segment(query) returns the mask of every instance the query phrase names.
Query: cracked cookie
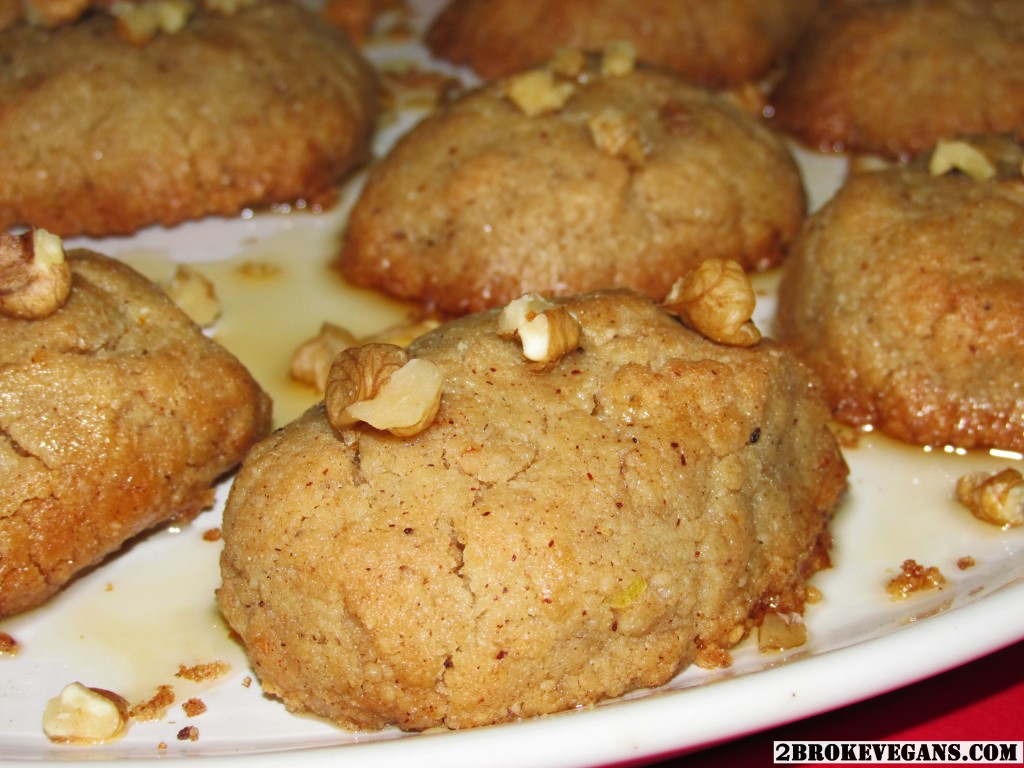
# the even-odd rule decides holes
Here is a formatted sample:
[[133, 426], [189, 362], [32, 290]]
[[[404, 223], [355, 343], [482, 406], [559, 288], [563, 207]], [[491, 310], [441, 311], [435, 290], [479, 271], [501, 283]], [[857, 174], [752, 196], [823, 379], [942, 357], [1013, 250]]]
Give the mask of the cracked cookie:
[[[846, 468], [804, 367], [771, 340], [740, 347], [712, 343], [638, 292], [622, 289], [548, 301], [535, 297], [447, 323], [412, 342], [406, 352], [383, 344], [349, 354], [331, 373], [342, 384], [338, 403], [328, 384], [327, 402], [265, 439], [248, 455], [232, 487], [223, 520], [221, 611], [244, 643], [265, 690], [297, 712], [311, 712], [352, 728], [467, 728], [584, 706], [640, 687], [661, 685], [692, 662], [715, 666], [765, 611], [801, 611], [806, 577], [827, 562], [828, 521], [845, 486]], [[399, 436], [389, 430], [396, 422], [411, 423], [416, 414], [370, 426], [371, 415], [351, 409], [369, 396], [377, 411], [398, 410], [410, 390], [422, 389], [418, 411], [428, 421]], [[411, 371], [389, 395], [386, 369]]]
[[818, 0], [691, 0], [685, 3], [659, 0], [515, 0], [455, 0], [447, 4], [429, 28], [426, 40], [433, 54], [470, 67], [485, 78], [502, 77], [546, 61], [564, 46], [598, 51], [613, 41], [626, 40], [635, 46], [642, 61], [673, 72], [690, 81], [713, 87], [738, 85], [765, 76], [787, 52], [820, 5]]
[[962, 142], [942, 146], [929, 160], [932, 170], [917, 166], [854, 175], [823, 209], [811, 216], [788, 256], [779, 290], [777, 322], [779, 335], [816, 369], [837, 419], [855, 426], [871, 425], [890, 436], [910, 443], [1024, 451], [1024, 241], [1024, 181], [1021, 177], [1021, 151], [1008, 153], [1016, 159], [1006, 164]]
[[[240, 461], [243, 454], [269, 427], [270, 401], [235, 357], [204, 335], [157, 287], [117, 261], [82, 250], [69, 252], [70, 290], [62, 305], [33, 320], [10, 316], [0, 307], [0, 482], [6, 490], [0, 499], [0, 617], [22, 611], [44, 602], [79, 572], [99, 562], [133, 536], [171, 518], [189, 519], [212, 502], [212, 484]], [[12, 236], [4, 235], [0, 250], [8, 248]], [[9, 274], [0, 268], [5, 285]]]
[[594, 58], [568, 52], [547, 66], [489, 84], [443, 107], [419, 123], [373, 168], [351, 214], [337, 264], [348, 280], [454, 315], [499, 306], [526, 292], [567, 294], [622, 285], [663, 297], [676, 277], [709, 257], [732, 259], [750, 271], [776, 265], [804, 217], [805, 201], [800, 173], [782, 141], [727, 99], [656, 70], [634, 67], [629, 46], [617, 46]]
[[353, 166], [367, 159], [376, 110], [376, 79], [370, 66], [340, 31], [294, 2], [265, 2], [226, 18], [197, 9], [180, 32], [158, 35], [138, 46], [120, 38], [110, 14], [95, 14], [51, 30], [21, 24], [0, 33], [0, 168], [0, 231], [19, 224], [41, 227], [62, 236], [128, 234], [153, 223], [168, 226], [209, 215], [235, 216], [243, 208], [304, 200], [311, 208], [333, 202], [336, 184]]

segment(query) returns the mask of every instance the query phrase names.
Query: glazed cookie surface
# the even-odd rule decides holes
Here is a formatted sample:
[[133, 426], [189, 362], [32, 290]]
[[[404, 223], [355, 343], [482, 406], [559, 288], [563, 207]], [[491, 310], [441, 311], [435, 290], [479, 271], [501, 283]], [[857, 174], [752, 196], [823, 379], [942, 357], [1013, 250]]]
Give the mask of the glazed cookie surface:
[[296, 4], [267, 2], [225, 18], [197, 10], [179, 33], [158, 35], [141, 46], [120, 39], [108, 14], [96, 14], [49, 31], [23, 24], [0, 33], [0, 168], [0, 230], [16, 225], [40, 226], [62, 236], [126, 234], [150, 224], [172, 225], [208, 215], [233, 215], [246, 207], [305, 200], [312, 206], [333, 201], [335, 183], [352, 167], [366, 159], [376, 108], [376, 84], [372, 70], [341, 32]]
[[905, 442], [1024, 450], [1024, 220], [1024, 188], [1018, 162], [1017, 178], [978, 181], [956, 172], [936, 177], [924, 169], [897, 169], [854, 176], [822, 210], [811, 217], [790, 253], [779, 289], [778, 331], [820, 373], [824, 393], [839, 420], [856, 426], [870, 425]]
[[189, 519], [212, 502], [212, 483], [238, 463], [246, 450], [269, 429], [270, 402], [239, 361], [207, 337], [156, 286], [118, 262], [88, 251], [69, 252], [72, 280], [66, 304], [45, 318], [26, 320], [0, 314], [0, 388], [0, 479], [5, 490], [0, 501], [0, 616], [27, 610], [54, 595], [73, 575], [97, 563], [135, 535], [171, 518]]
[[713, 87], [737, 85], [763, 76], [785, 54], [819, 6], [818, 0], [700, 0], [681, 3], [665, 0], [455, 0], [445, 7], [429, 29], [426, 41], [435, 55], [469, 66], [486, 79], [500, 78], [547, 61], [563, 46], [597, 51], [614, 41], [627, 40], [635, 46], [642, 61], [674, 72], [687, 80]]
[[916, 155], [931, 149], [939, 139], [961, 134], [1017, 130], [1024, 122], [1024, 5], [1016, 0], [845, 0], [828, 5], [806, 32], [770, 98], [775, 125], [794, 134], [809, 145], [826, 151], [845, 150], [896, 157]]
[[419, 123], [372, 170], [350, 217], [337, 265], [350, 281], [453, 314], [499, 306], [529, 291], [564, 294], [609, 287], [630, 286], [661, 299], [678, 276], [707, 258], [732, 258], [750, 271], [776, 265], [804, 217], [805, 198], [799, 171], [783, 142], [727, 99], [655, 70], [629, 67], [623, 74], [598, 74], [611, 54], [600, 60], [587, 59], [568, 75], [542, 68], [486, 85], [439, 109]]
[[846, 468], [827, 425], [828, 410], [811, 390], [805, 369], [779, 346], [765, 340], [749, 348], [725, 347], [694, 333], [639, 293], [620, 289], [557, 301], [557, 316], [578, 319], [579, 337], [562, 356], [540, 367], [525, 360], [520, 342], [502, 333], [499, 309], [454, 320], [413, 342], [407, 353], [415, 362], [435, 364], [441, 375], [440, 408], [421, 432], [401, 437], [360, 424], [335, 430], [322, 404], [260, 443], [244, 462], [226, 506], [219, 606], [243, 641], [265, 689], [295, 711], [316, 713], [351, 728], [465, 728], [567, 709], [663, 682], [696, 659], [713, 667], [766, 609], [801, 611], [806, 577], [827, 561], [827, 523], [845, 484]]

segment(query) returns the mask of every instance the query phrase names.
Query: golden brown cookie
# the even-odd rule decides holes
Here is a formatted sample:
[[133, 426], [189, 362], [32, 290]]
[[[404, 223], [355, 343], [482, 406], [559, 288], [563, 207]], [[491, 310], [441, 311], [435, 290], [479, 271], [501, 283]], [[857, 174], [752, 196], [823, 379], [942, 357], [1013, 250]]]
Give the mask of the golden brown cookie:
[[783, 77], [770, 97], [776, 126], [825, 151], [852, 151], [894, 157], [914, 155], [930, 150], [938, 139], [968, 132], [1012, 131], [1024, 126], [1024, 3], [1011, 0], [844, 0], [830, 4], [815, 20], [798, 45]]
[[599, 63], [557, 62], [552, 69], [538, 69], [488, 84], [439, 109], [417, 125], [373, 168], [350, 217], [338, 263], [343, 275], [353, 282], [455, 314], [501, 305], [529, 290], [562, 294], [616, 286], [634, 287], [661, 299], [678, 276], [709, 257], [729, 258], [752, 270], [776, 265], [803, 218], [805, 202], [800, 173], [782, 141], [725, 98], [653, 69], [624, 67], [624, 74], [599, 75], [599, 68], [620, 60], [611, 50]]
[[150, 224], [170, 225], [211, 214], [232, 216], [245, 207], [305, 199], [312, 205], [330, 202], [337, 180], [366, 157], [376, 108], [375, 79], [368, 64], [339, 31], [293, 2], [270, 2], [224, 17], [197, 11], [179, 33], [158, 35], [143, 45], [132, 45], [117, 36], [111, 16], [100, 13], [49, 31], [25, 25], [0, 32], [0, 168], [0, 230], [19, 224], [37, 225], [61, 235], [129, 233]]
[[922, 169], [896, 169], [854, 176], [806, 226], [787, 259], [779, 293], [778, 330], [823, 378], [823, 392], [839, 420], [856, 426], [869, 425], [900, 440], [921, 444], [1024, 449], [1024, 189], [1018, 157], [1016, 178], [979, 181], [955, 171], [937, 177]]
[[469, 66], [486, 79], [501, 77], [543, 63], [565, 46], [597, 51], [614, 41], [625, 40], [634, 44], [642, 61], [673, 71], [687, 80], [717, 88], [751, 81], [766, 74], [788, 50], [818, 8], [819, 0], [699, 0], [682, 3], [666, 0], [454, 0], [445, 7], [429, 28], [426, 42], [435, 55]]
[[0, 482], [5, 490], [0, 499], [0, 616], [26, 610], [49, 598], [77, 573], [97, 563], [135, 535], [173, 517], [188, 519], [212, 502], [212, 483], [239, 462], [244, 453], [269, 428], [270, 402], [240, 363], [220, 346], [207, 338], [157, 287], [120, 263], [88, 251], [73, 251], [68, 255], [72, 276], [70, 294], [62, 307], [42, 319], [15, 319], [0, 312], [0, 393]]
[[622, 289], [563, 299], [544, 312], [552, 329], [568, 318], [578, 321], [578, 339], [545, 365], [526, 361], [520, 340], [501, 331], [503, 311], [497, 309], [451, 321], [410, 344], [411, 359], [440, 370], [440, 408], [421, 432], [401, 437], [361, 424], [334, 429], [322, 404], [259, 444], [248, 456], [233, 486], [224, 517], [220, 608], [245, 645], [264, 688], [296, 712], [313, 712], [349, 727], [464, 728], [572, 708], [666, 681], [697, 658], [712, 664], [770, 607], [801, 611], [805, 578], [827, 560], [827, 522], [845, 484], [846, 468], [803, 367], [774, 341], [745, 348], [721, 346], [688, 329], [642, 294]]

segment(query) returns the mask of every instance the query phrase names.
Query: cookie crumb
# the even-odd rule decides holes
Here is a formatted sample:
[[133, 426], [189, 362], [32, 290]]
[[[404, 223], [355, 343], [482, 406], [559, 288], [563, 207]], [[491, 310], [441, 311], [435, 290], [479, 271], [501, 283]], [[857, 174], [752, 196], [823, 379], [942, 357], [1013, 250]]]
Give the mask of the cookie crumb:
[[906, 559], [901, 566], [901, 572], [888, 583], [886, 588], [892, 597], [899, 599], [905, 599], [915, 593], [935, 588], [941, 588], [945, 584], [945, 579], [937, 567], [923, 567], [913, 559]]
[[206, 712], [207, 708], [206, 704], [199, 698], [191, 698], [182, 703], [182, 708], [188, 717], [195, 717]]
[[160, 719], [174, 702], [175, 698], [172, 686], [167, 685], [159, 685], [155, 695], [148, 700], [135, 705], [128, 712], [129, 717], [138, 721], [151, 721]]
[[204, 532], [202, 536], [203, 540], [209, 542], [219, 542], [222, 538], [222, 532], [219, 527], [215, 527]]
[[230, 665], [225, 662], [219, 661], [199, 664], [189, 667], [179, 664], [179, 670], [175, 676], [197, 682], [213, 679], [227, 674], [230, 669]]
[[965, 556], [957, 559], [957, 566], [961, 571], [974, 567], [976, 563], [975, 559], [971, 556]]
[[20, 650], [20, 646], [14, 637], [4, 632], [0, 632], [0, 655], [8, 655], [12, 656], [17, 654]]

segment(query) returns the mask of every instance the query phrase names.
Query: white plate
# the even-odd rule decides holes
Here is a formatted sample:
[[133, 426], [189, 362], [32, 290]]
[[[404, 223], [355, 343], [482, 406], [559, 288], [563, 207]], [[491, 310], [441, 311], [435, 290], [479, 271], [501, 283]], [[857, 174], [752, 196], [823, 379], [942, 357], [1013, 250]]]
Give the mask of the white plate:
[[[751, 640], [735, 649], [733, 666], [712, 673], [691, 668], [661, 690], [645, 691], [589, 709], [500, 726], [450, 733], [348, 733], [319, 720], [289, 714], [279, 702], [263, 696], [240, 647], [231, 639], [214, 606], [220, 545], [202, 536], [218, 526], [227, 485], [219, 486], [217, 506], [184, 528], [158, 530], [83, 577], [42, 608], [0, 623], [22, 648], [16, 656], [0, 658], [0, 758], [18, 766], [40, 760], [115, 760], [142, 764], [172, 756], [187, 756], [196, 768], [218, 768], [243, 759], [246, 765], [290, 763], [303, 768], [342, 764], [354, 768], [385, 766], [590, 766], [698, 748], [876, 695], [966, 662], [1024, 637], [1024, 529], [1004, 531], [976, 520], [951, 497], [956, 477], [969, 471], [1023, 464], [1021, 457], [910, 448], [864, 434], [858, 446], [844, 451], [851, 466], [850, 492], [835, 520], [834, 567], [813, 579], [824, 600], [807, 608], [808, 645], [780, 654], [760, 654]], [[174, 262], [192, 262], [215, 281], [225, 314], [212, 332], [244, 361], [274, 397], [277, 423], [289, 420], [314, 401], [314, 394], [286, 380], [289, 353], [327, 318], [365, 334], [404, 319], [407, 307], [343, 285], [325, 270], [359, 182], [357, 178], [336, 210], [320, 215], [291, 211], [198, 222], [169, 230], [151, 229], [131, 238], [73, 242], [119, 256], [156, 279], [166, 276]], [[41, 732], [44, 703], [74, 680], [118, 692], [133, 703], [149, 698], [162, 683], [173, 686], [178, 701], [157, 722], [133, 723], [126, 736], [111, 744], [91, 747], [52, 745]], [[895, 603], [884, 587], [908, 557], [943, 571], [946, 587]], [[815, 206], [841, 181], [843, 165], [834, 159], [799, 153]], [[180, 665], [227, 661], [232, 671], [202, 685], [175, 677]], [[759, 325], [767, 329], [773, 311], [772, 278], [760, 279]], [[245, 262], [271, 264], [277, 271], [272, 277], [243, 277], [236, 268]], [[398, 47], [373, 51], [374, 58], [417, 58], [423, 53]], [[179, 705], [191, 696], [202, 699], [208, 711], [190, 719]], [[381, 152], [415, 116], [408, 116], [379, 137]], [[199, 729], [198, 741], [178, 741], [177, 733], [188, 724]], [[976, 565], [962, 570], [956, 563], [969, 555]]]

